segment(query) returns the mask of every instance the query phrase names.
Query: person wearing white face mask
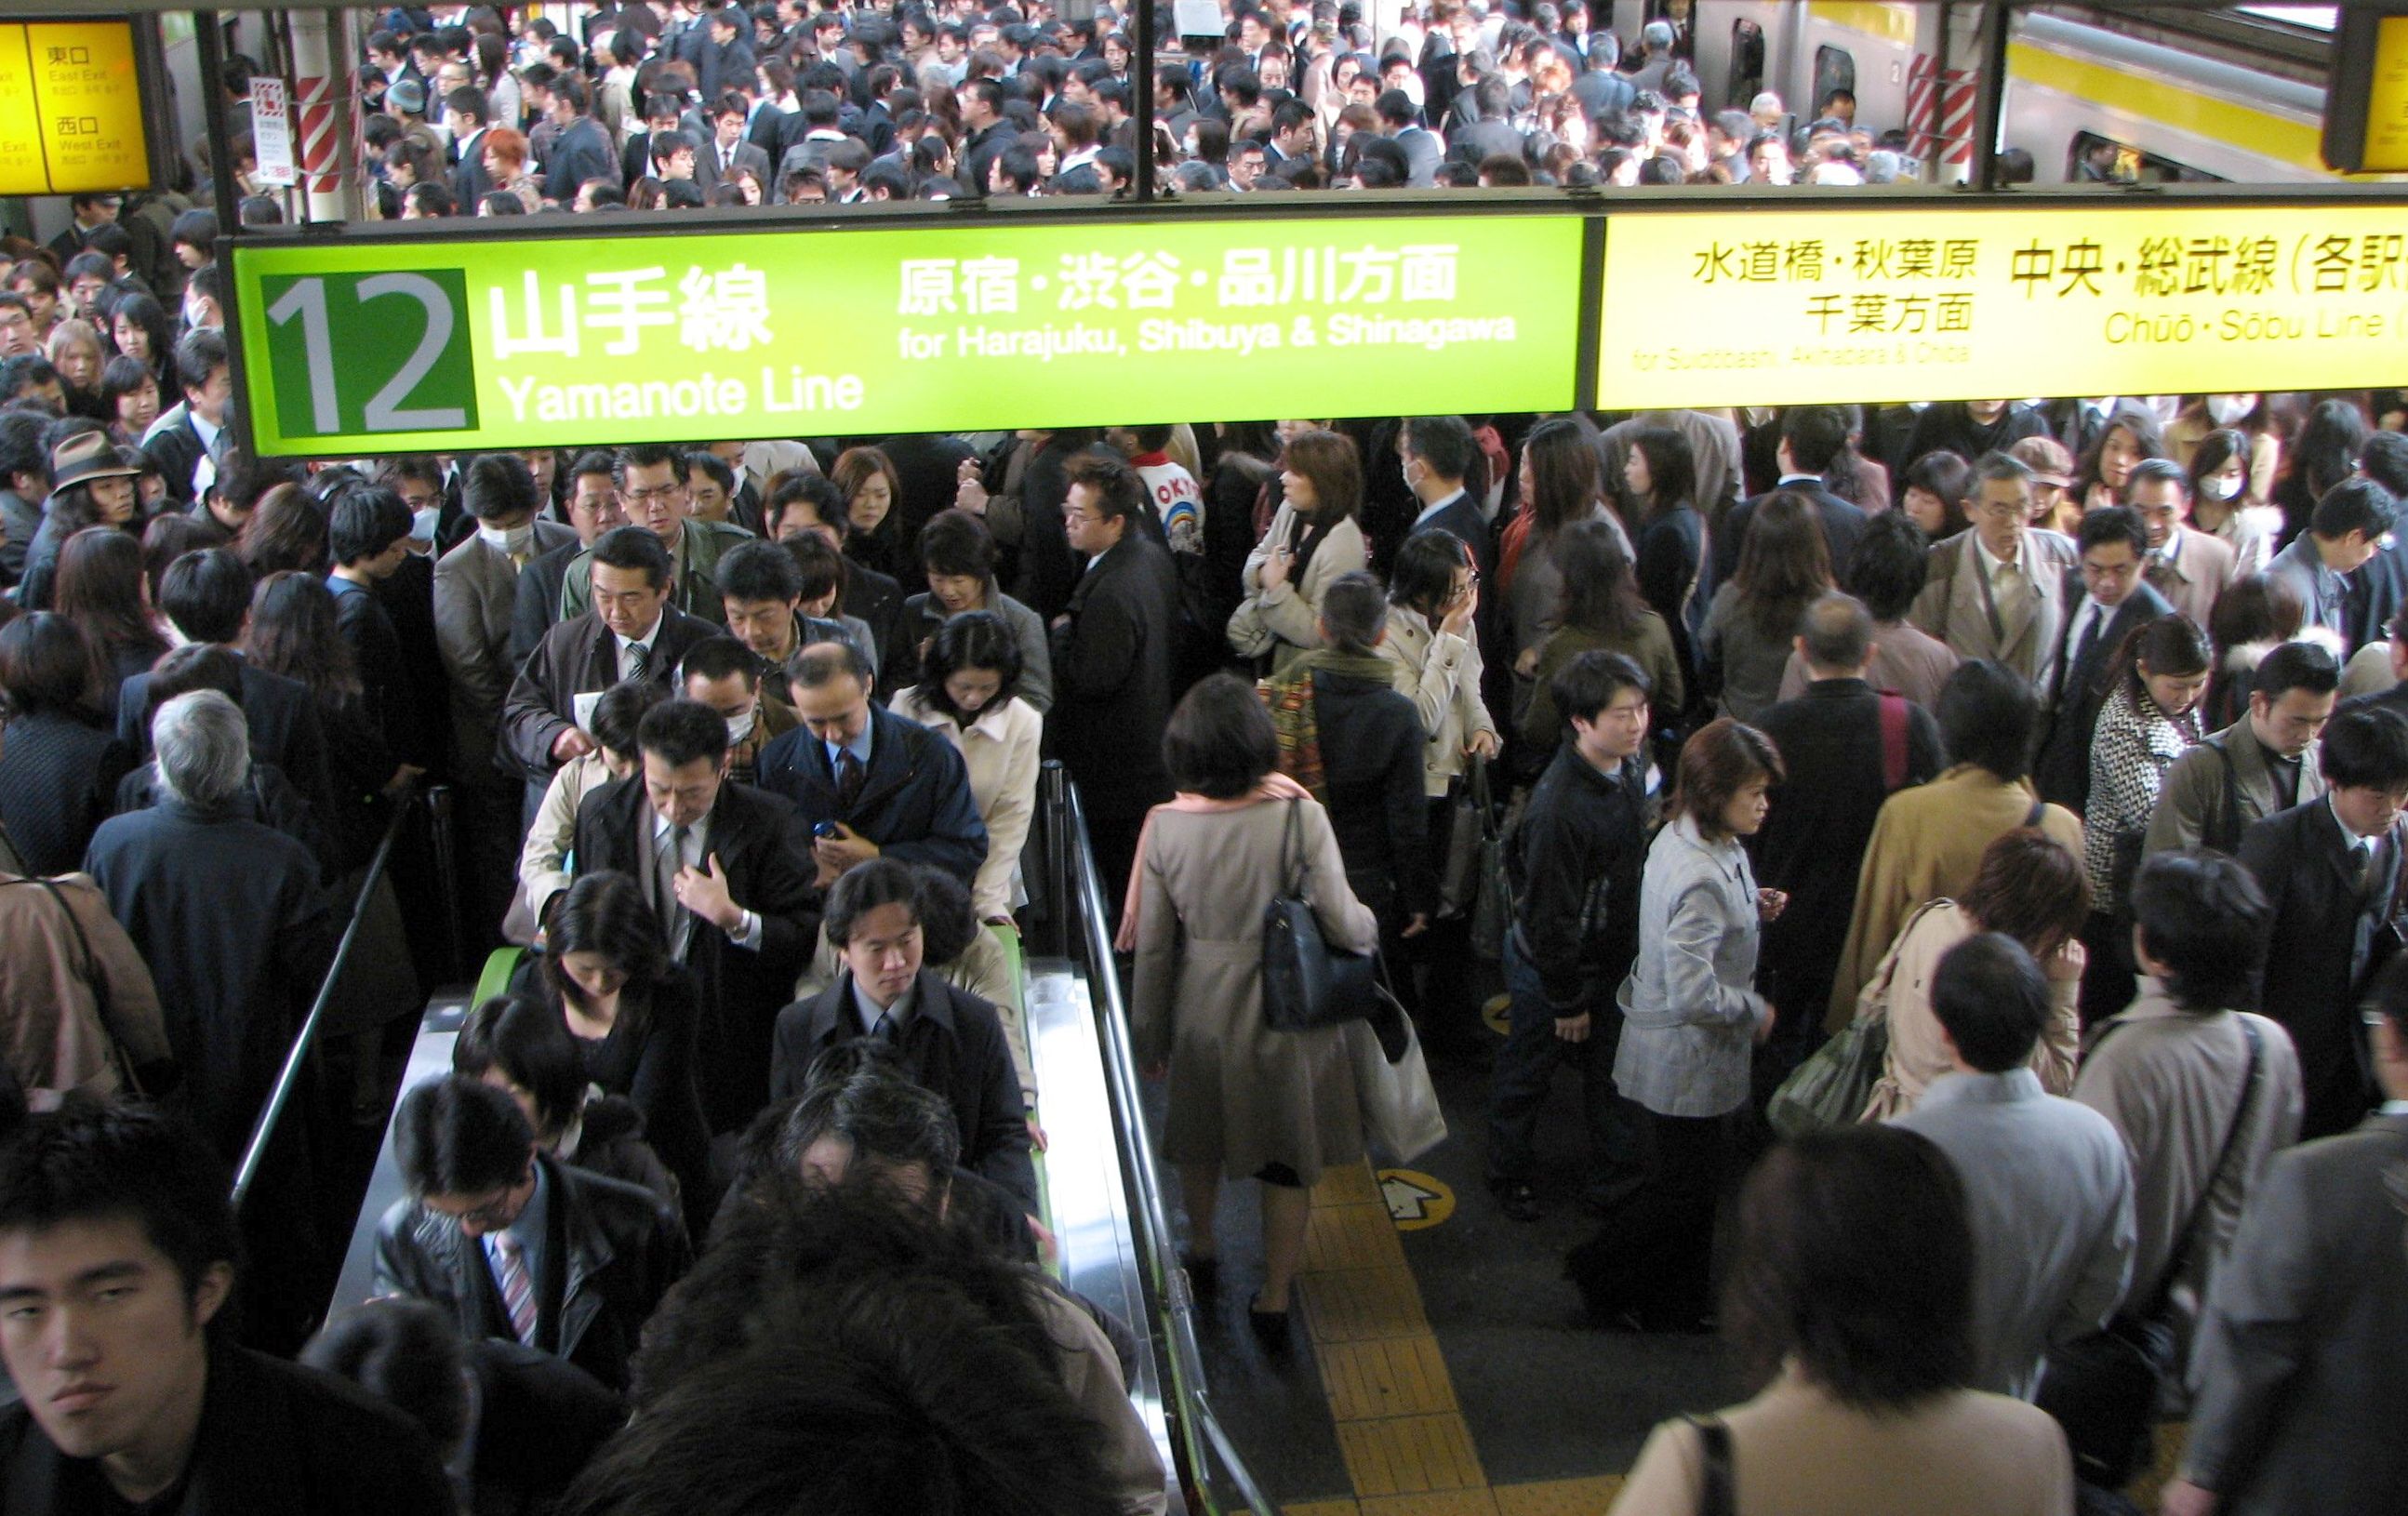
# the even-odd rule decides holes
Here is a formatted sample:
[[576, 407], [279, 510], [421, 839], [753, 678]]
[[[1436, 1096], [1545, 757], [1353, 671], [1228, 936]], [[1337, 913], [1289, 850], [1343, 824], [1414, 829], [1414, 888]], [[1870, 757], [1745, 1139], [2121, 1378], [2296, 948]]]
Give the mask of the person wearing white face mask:
[[[2237, 429], [2220, 428], [2207, 432], [2187, 448], [2191, 524], [2198, 530], [2219, 538], [2235, 550], [2234, 579], [2263, 570], [2270, 557], [2282, 517], [2278, 509], [2263, 505], [2251, 489], [2252, 448], [2250, 436]], [[2186, 450], [2179, 437], [2171, 444], [2178, 454]]]
[[452, 737], [452, 768], [466, 841], [460, 872], [471, 922], [498, 922], [509, 904], [507, 889], [521, 815], [522, 785], [496, 764], [496, 731], [515, 667], [508, 652], [520, 567], [536, 557], [577, 541], [571, 526], [537, 519], [543, 494], [523, 460], [512, 453], [490, 453], [469, 460], [461, 470], [463, 506], [478, 522], [477, 531], [437, 560], [433, 577], [437, 641], [447, 677]]
[[708, 638], [689, 651], [681, 667], [681, 684], [686, 695], [716, 710], [727, 723], [730, 742], [728, 775], [740, 783], [754, 783], [760, 753], [771, 740], [800, 724], [796, 711], [761, 688], [761, 661], [743, 641], [730, 635]]

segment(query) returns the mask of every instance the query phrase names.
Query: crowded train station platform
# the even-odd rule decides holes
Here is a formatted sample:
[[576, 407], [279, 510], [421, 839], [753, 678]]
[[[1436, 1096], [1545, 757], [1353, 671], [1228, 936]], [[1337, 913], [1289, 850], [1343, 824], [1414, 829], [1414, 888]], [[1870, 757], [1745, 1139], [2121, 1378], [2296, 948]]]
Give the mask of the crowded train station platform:
[[134, 0], [25, 0], [0, 12], [0, 1504], [5, 1516], [2395, 1516], [2408, 1508], [2408, 7], [1668, 0], [657, 0], [211, 12]]

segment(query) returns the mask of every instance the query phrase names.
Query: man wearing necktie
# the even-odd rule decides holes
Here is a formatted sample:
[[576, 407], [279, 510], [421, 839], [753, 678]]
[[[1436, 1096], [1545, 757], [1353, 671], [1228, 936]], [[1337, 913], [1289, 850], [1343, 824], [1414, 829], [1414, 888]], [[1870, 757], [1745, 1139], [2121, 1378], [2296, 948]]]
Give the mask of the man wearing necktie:
[[921, 889], [913, 870], [891, 859], [875, 859], [845, 874], [829, 894], [824, 922], [828, 939], [843, 955], [844, 971], [826, 991], [779, 1012], [773, 1045], [769, 1094], [773, 1101], [802, 1094], [813, 1061], [830, 1047], [857, 1038], [868, 1037], [895, 1048], [903, 1075], [952, 1105], [961, 1137], [961, 1166], [1009, 1192], [1023, 1209], [1034, 1213], [1036, 1194], [1029, 1130], [1019, 1084], [994, 1006], [927, 970], [924, 961]]
[[710, 110], [712, 138], [696, 159], [695, 180], [707, 193], [726, 179], [736, 168], [751, 169], [767, 192], [771, 168], [765, 150], [746, 140], [750, 108], [742, 95], [732, 91], [720, 95]]
[[2403, 806], [2408, 806], [2408, 720], [2389, 708], [2371, 708], [2338, 714], [2325, 729], [2318, 759], [2329, 793], [2258, 822], [2243, 835], [2239, 852], [2275, 908], [2261, 994], [2263, 1012], [2285, 1025], [2299, 1051], [2305, 1103], [2301, 1140], [2340, 1134], [2356, 1126], [2372, 1107], [2373, 1090], [2358, 1008], [2367, 983], [2396, 948], [2402, 891]]
[[811, 849], [819, 886], [828, 888], [848, 871], [881, 856], [942, 868], [969, 884], [986, 856], [987, 836], [959, 751], [944, 737], [880, 706], [873, 700], [874, 676], [864, 655], [850, 643], [816, 643], [803, 649], [790, 665], [789, 694], [801, 726], [771, 740], [757, 761], [761, 786], [793, 802], [813, 835]]
[[379, 1223], [372, 1291], [423, 1299], [449, 1310], [465, 1338], [497, 1337], [556, 1355], [582, 1368], [608, 1388], [623, 1392], [640, 1327], [691, 1259], [683, 1221], [648, 1191], [565, 1165], [538, 1146], [525, 1117], [509, 1094], [462, 1075], [420, 1084], [403, 1098], [394, 1115], [394, 1150], [408, 1195], [394, 1203]]
[[703, 1012], [696, 1035], [696, 1086], [712, 1133], [737, 1130], [766, 1104], [769, 1032], [817, 934], [818, 894], [810, 876], [808, 838], [792, 807], [780, 798], [726, 778], [730, 741], [726, 721], [709, 706], [681, 697], [647, 710], [638, 729], [638, 774], [603, 785], [580, 803], [572, 849], [580, 874], [618, 871], [635, 878], [652, 904], [665, 951], [695, 973]]
[[1927, 581], [1910, 609], [1909, 619], [1919, 629], [1947, 644], [1965, 660], [1993, 660], [2017, 672], [2044, 695], [2051, 690], [2065, 588], [2062, 576], [2075, 565], [2073, 542], [2057, 533], [2031, 526], [2033, 470], [2010, 453], [1989, 452], [1976, 464], [1976, 493], [1969, 507], [1972, 527], [1930, 547]]
[[2131, 507], [2102, 507], [2085, 517], [2080, 527], [2078, 566], [2064, 577], [2063, 597], [2069, 608], [2053, 665], [2057, 672], [2051, 701], [2054, 721], [2035, 775], [2042, 797], [2082, 815], [2090, 789], [2090, 751], [2115, 651], [2134, 629], [2172, 611], [2169, 603], [2143, 579], [2147, 552], [2145, 522]]

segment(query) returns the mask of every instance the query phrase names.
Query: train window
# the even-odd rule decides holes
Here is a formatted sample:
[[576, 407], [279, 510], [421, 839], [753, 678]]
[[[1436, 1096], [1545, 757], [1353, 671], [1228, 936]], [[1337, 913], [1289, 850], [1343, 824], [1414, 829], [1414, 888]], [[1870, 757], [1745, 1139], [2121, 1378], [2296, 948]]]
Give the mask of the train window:
[[2223, 177], [2192, 167], [2096, 133], [2080, 132], [2073, 138], [2065, 170], [2068, 181], [2147, 184], [2225, 182]]
[[1843, 92], [1853, 97], [1855, 93], [1856, 69], [1852, 54], [1844, 49], [1820, 45], [1815, 53], [1813, 98], [1814, 113], [1817, 117], [1828, 114], [1827, 106], [1833, 94]]
[[1755, 96], [1762, 91], [1765, 62], [1765, 45], [1761, 27], [1754, 21], [1743, 19], [1733, 21], [1729, 70], [1725, 99], [1728, 108], [1747, 110]]

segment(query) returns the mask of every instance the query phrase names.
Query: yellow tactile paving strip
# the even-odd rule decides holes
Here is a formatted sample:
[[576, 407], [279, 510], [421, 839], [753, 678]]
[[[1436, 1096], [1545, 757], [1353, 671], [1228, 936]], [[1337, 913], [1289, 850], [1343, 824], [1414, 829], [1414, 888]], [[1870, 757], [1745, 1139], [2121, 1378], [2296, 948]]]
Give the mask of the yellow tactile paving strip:
[[[1283, 1516], [1603, 1516], [1624, 1481], [1608, 1475], [1489, 1487], [1394, 1225], [1368, 1163], [1327, 1172], [1313, 1192], [1305, 1258], [1298, 1278], [1303, 1315], [1355, 1497], [1288, 1505]], [[2157, 1488], [2177, 1465], [2186, 1427], [2167, 1424], [2158, 1429], [2157, 1464], [2129, 1491], [2143, 1509], [2155, 1509]]]

